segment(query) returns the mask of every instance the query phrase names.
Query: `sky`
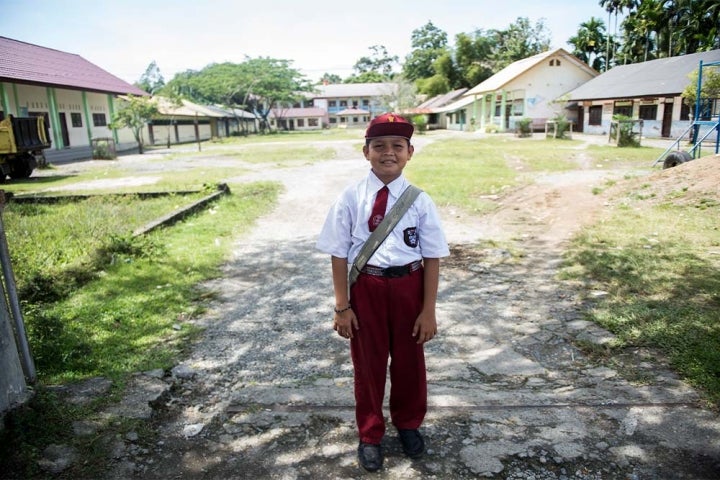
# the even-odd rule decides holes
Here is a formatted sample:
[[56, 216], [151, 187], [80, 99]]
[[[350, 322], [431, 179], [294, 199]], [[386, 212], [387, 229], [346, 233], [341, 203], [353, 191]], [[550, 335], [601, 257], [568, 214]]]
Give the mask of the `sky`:
[[533, 24], [542, 18], [552, 35], [551, 47], [571, 49], [566, 40], [577, 33], [579, 24], [595, 16], [608, 23], [608, 16], [597, 0], [365, 0], [358, 1], [238, 0], [0, 0], [0, 36], [76, 54], [129, 83], [137, 82], [153, 60], [167, 83], [178, 72], [201, 69], [209, 64], [226, 62], [241, 63], [247, 58], [268, 57], [293, 61], [290, 65], [312, 80], [317, 80], [326, 72], [345, 78], [353, 73], [353, 65], [362, 57], [371, 55], [370, 46], [384, 45], [389, 54], [402, 60], [411, 52], [411, 33], [430, 22], [447, 33], [450, 46], [458, 33], [471, 33], [477, 30], [505, 29], [519, 17], [527, 17]]

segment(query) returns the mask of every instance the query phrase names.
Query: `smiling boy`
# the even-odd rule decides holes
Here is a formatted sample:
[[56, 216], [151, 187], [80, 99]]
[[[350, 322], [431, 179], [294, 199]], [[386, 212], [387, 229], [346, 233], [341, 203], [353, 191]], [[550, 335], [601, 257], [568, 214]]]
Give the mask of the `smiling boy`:
[[437, 334], [437, 325], [435, 312], [439, 277], [439, 259], [450, 254], [435, 205], [426, 193], [421, 193], [372, 256], [352, 286], [348, 290], [348, 271], [366, 240], [410, 184], [402, 173], [415, 152], [410, 140], [415, 128], [405, 118], [392, 113], [386, 113], [373, 119], [367, 127], [363, 152], [371, 167], [367, 177], [345, 189], [329, 212], [317, 243], [317, 249], [330, 254], [335, 298], [334, 328], [341, 337], [349, 339], [354, 370], [354, 388], [356, 403], [356, 419], [359, 435], [358, 460], [366, 470], [377, 471], [383, 464], [382, 441], [385, 431], [383, 404], [388, 364], [390, 358], [390, 417], [406, 455], [416, 459], [425, 452], [425, 442], [419, 430], [427, 410], [427, 386], [423, 345]]

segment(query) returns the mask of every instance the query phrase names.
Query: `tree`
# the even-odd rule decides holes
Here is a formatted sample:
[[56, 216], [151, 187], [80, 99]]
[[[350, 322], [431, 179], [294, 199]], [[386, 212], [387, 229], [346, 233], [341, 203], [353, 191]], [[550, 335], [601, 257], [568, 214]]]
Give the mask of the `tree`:
[[[720, 98], [720, 68], [716, 67], [707, 67], [703, 69], [703, 76], [700, 95], [702, 99], [706, 99], [710, 100]], [[699, 73], [697, 69], [687, 76], [690, 81], [681, 94], [686, 104], [692, 107], [696, 106], [697, 96], [697, 86]]]
[[273, 108], [291, 105], [304, 98], [303, 92], [313, 92], [313, 86], [299, 71], [291, 67], [291, 61], [266, 57], [259, 57], [252, 59], [248, 59], [242, 64], [243, 78], [250, 82], [246, 88], [246, 99], [253, 110], [261, 119], [261, 130], [269, 129], [270, 124], [268, 117]]
[[471, 34], [461, 33], [456, 35], [455, 44], [455, 64], [459, 79], [458, 83], [453, 86], [456, 88], [465, 87], [470, 88], [480, 83], [493, 75], [492, 62], [492, 57], [495, 46], [493, 37], [482, 30], [477, 30]]
[[372, 51], [371, 57], [361, 57], [355, 64], [353, 68], [360, 75], [367, 73], [375, 73], [380, 75], [386, 79], [392, 78], [394, 66], [398, 63], [398, 56], [390, 56], [386, 48], [381, 45], [375, 45], [368, 48]]
[[611, 15], [615, 16], [614, 38], [617, 38], [618, 24], [618, 13], [622, 14], [625, 8], [631, 10], [637, 7], [639, 0], [600, 0], [599, 5], [604, 8], [608, 13], [608, 30], [606, 40], [605, 66], [604, 71], [610, 68], [610, 61], [614, 56], [616, 43], [611, 40], [615, 40], [610, 35]]
[[720, 3], [715, 0], [648, 0], [638, 1], [627, 0], [613, 3], [619, 5], [620, 13], [624, 7], [630, 11], [622, 23], [624, 38], [622, 46], [623, 59], [625, 63], [633, 63], [662, 57], [688, 54], [720, 48]]
[[493, 59], [494, 61], [493, 70], [497, 71], [516, 61], [541, 53], [548, 50], [550, 46], [550, 34], [545, 24], [543, 19], [537, 21], [533, 26], [527, 17], [518, 17], [514, 23], [509, 26], [506, 30], [498, 30], [490, 33], [495, 37]]
[[360, 83], [380, 83], [385, 82], [389, 79], [382, 74], [377, 72], [365, 72], [360, 74], [353, 74], [345, 79], [343, 83], [347, 84]]
[[608, 57], [603, 54], [603, 48], [607, 42], [605, 34], [605, 25], [599, 18], [591, 17], [591, 19], [580, 24], [577, 34], [569, 39], [568, 43], [574, 47], [572, 52], [574, 56], [586, 63], [594, 69], [599, 71], [607, 69]]
[[128, 95], [120, 108], [115, 114], [109, 126], [114, 129], [129, 127], [138, 145], [139, 153], [143, 155], [144, 151], [143, 127], [158, 113], [157, 105], [150, 97], [140, 96]]
[[433, 68], [433, 63], [442, 55], [448, 52], [447, 39], [447, 34], [438, 28], [429, 20], [428, 23], [418, 29], [414, 30], [411, 35], [411, 47], [414, 49], [406, 56], [403, 68], [403, 74], [406, 79], [412, 81], [419, 79], [432, 77], [436, 73]]
[[432, 97], [446, 93], [451, 90], [451, 88], [446, 77], [437, 74], [432, 77], [424, 79], [418, 79], [416, 82], [419, 91], [422, 93]]
[[338, 84], [342, 83], [342, 79], [339, 75], [335, 74], [331, 74], [326, 72], [323, 75], [320, 79], [319, 84]]
[[148, 66], [143, 74], [135, 85], [139, 88], [151, 94], [155, 94], [165, 86], [164, 78], [161, 74], [156, 62], [153, 60]]
[[272, 109], [287, 106], [303, 98], [303, 92], [310, 92], [314, 89], [310, 82], [297, 70], [291, 67], [291, 61], [266, 57], [248, 58], [242, 63], [238, 64], [228, 62], [209, 65], [198, 72], [188, 71], [178, 75], [167, 85], [175, 89], [187, 98], [200, 103], [219, 104], [234, 109], [250, 110], [261, 119], [261, 128], [264, 132], [270, 125], [268, 117]]

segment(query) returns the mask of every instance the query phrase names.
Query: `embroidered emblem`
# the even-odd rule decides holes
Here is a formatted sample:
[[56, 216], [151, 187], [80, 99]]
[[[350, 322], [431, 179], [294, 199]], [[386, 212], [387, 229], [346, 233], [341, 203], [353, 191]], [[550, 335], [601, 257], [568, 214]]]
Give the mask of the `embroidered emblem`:
[[374, 215], [371, 219], [372, 226], [375, 228], [377, 228], [382, 221], [384, 217], [385, 216], [381, 215], [377, 214], [378, 215]]
[[416, 248], [418, 246], [418, 242], [417, 227], [411, 227], [404, 230], [404, 241], [406, 245], [412, 248]]
[[387, 118], [388, 122], [393, 122], [395, 121], [395, 117], [391, 115], [390, 114]]

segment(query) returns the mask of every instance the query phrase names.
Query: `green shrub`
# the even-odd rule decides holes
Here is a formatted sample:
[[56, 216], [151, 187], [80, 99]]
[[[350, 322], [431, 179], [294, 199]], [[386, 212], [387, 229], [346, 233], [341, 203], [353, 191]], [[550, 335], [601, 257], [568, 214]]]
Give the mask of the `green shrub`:
[[117, 158], [117, 156], [113, 145], [109, 141], [105, 140], [100, 140], [93, 142], [93, 146], [92, 159], [103, 159], [112, 160]]
[[532, 136], [532, 119], [527, 117], [520, 120], [516, 121], [516, 126], [517, 132], [519, 137], [527, 137]]
[[412, 117], [412, 122], [414, 125], [417, 133], [422, 134], [427, 130], [427, 120], [425, 116], [426, 115], [416, 115]]
[[[614, 115], [610, 130], [610, 138], [617, 138], [617, 147], [640, 147], [639, 133], [634, 131], [634, 127], [637, 122], [630, 117], [622, 115]], [[618, 133], [618, 128], [619, 130], [619, 136]]]
[[569, 138], [566, 135], [570, 128], [570, 123], [566, 116], [561, 114], [559, 114], [552, 118], [555, 123], [555, 134], [554, 138], [559, 139], [565, 139]]

